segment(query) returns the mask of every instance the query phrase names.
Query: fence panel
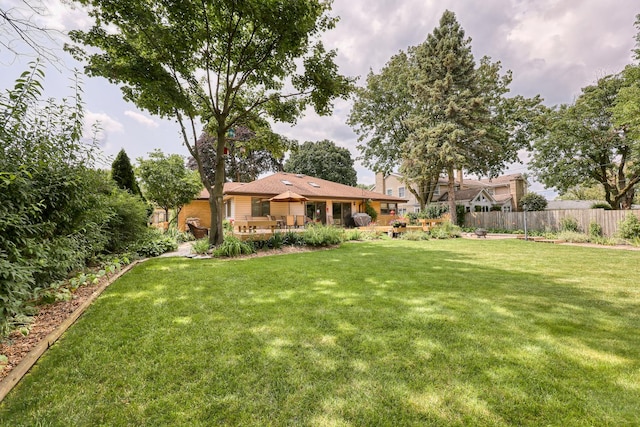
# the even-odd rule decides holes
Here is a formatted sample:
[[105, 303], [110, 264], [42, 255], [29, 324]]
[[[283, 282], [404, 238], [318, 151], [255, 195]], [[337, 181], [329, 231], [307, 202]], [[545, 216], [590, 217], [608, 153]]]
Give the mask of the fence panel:
[[[562, 220], [569, 217], [576, 220], [581, 231], [587, 233], [592, 222], [599, 224], [602, 228], [604, 236], [613, 237], [617, 232], [619, 222], [625, 219], [627, 215], [632, 213], [640, 217], [640, 210], [617, 210], [589, 209], [587, 210], [551, 210], [527, 212], [527, 228], [530, 230], [555, 232], [560, 230]], [[495, 230], [524, 230], [525, 217], [523, 212], [495, 212], [474, 212], [465, 214], [465, 226], [473, 228], [485, 228]]]

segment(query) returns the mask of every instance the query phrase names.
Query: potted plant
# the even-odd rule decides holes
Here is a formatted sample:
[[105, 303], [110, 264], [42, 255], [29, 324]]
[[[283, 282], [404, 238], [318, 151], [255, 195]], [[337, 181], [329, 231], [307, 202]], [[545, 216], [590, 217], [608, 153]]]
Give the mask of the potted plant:
[[406, 227], [406, 220], [402, 218], [397, 218], [391, 221], [390, 221], [389, 225], [393, 227], [393, 228]]

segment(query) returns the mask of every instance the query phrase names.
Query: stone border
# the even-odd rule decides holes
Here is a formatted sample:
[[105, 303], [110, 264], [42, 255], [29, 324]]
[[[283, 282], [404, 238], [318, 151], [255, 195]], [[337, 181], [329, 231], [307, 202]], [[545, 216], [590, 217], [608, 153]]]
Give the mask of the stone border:
[[28, 372], [49, 347], [51, 347], [60, 337], [84, 312], [107, 287], [138, 264], [146, 260], [137, 260], [125, 267], [109, 279], [92, 293], [90, 297], [85, 301], [62, 323], [37, 344], [31, 350], [11, 371], [0, 383], [0, 403], [5, 397], [11, 391]]

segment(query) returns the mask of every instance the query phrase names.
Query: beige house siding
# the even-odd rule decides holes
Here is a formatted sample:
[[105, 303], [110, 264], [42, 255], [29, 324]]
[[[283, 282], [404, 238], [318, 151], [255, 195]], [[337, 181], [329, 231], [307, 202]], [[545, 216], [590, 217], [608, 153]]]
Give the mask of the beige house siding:
[[178, 216], [178, 229], [185, 232], [186, 226], [186, 218], [198, 218], [199, 220], [200, 226], [210, 228], [210, 209], [208, 200], [197, 199], [191, 202], [183, 207]]

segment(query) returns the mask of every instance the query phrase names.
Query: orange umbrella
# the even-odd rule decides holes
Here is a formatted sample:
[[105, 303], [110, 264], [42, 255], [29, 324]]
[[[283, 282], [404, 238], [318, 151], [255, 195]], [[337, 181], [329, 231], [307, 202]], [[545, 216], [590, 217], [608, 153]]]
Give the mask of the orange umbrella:
[[[305, 197], [289, 190], [288, 190], [280, 194], [269, 199], [270, 201], [275, 202], [303, 202], [309, 199]], [[288, 211], [290, 214], [290, 203], [288, 207]]]

